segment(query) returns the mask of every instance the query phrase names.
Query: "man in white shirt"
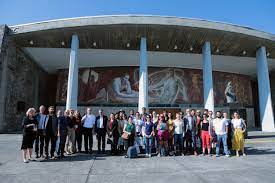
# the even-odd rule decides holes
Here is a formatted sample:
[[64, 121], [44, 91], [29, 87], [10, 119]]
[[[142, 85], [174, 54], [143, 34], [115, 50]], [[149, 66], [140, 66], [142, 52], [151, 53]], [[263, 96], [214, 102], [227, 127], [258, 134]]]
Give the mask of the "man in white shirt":
[[92, 153], [93, 141], [93, 129], [95, 125], [96, 116], [91, 113], [91, 108], [87, 108], [87, 112], [86, 115], [83, 116], [81, 121], [82, 121], [83, 126], [84, 142], [85, 152], [88, 153]]
[[226, 119], [222, 118], [221, 112], [219, 111], [216, 112], [216, 117], [213, 121], [213, 129], [215, 132], [217, 136], [216, 153], [216, 157], [219, 157], [220, 147], [221, 140], [223, 143], [224, 153], [228, 158], [229, 156], [229, 154], [227, 144], [227, 139], [228, 125], [228, 121]]

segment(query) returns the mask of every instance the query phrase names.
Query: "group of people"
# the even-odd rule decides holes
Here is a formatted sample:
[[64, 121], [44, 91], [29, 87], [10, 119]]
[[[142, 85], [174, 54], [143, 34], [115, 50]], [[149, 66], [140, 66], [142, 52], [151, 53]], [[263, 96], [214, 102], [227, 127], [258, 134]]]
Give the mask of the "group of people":
[[111, 145], [111, 155], [124, 155], [127, 157], [127, 152], [130, 147], [136, 147], [140, 153], [144, 153], [146, 157], [151, 157], [153, 152], [159, 156], [176, 155], [199, 155], [214, 154], [219, 157], [221, 148], [225, 156], [230, 156], [232, 151], [236, 151], [236, 156], [239, 156], [240, 150], [245, 157], [244, 146], [244, 134], [246, 130], [246, 125], [244, 120], [240, 116], [238, 112], [234, 112], [230, 120], [226, 112], [217, 111], [214, 118], [213, 112], [206, 109], [202, 112], [194, 109], [186, 109], [185, 112], [177, 112], [174, 117], [171, 112], [164, 111], [160, 115], [154, 111], [149, 114], [144, 107], [141, 113], [130, 110], [129, 116], [122, 110], [110, 114], [109, 118], [104, 114], [102, 109], [99, 110], [97, 115], [92, 114], [92, 110], [88, 107], [85, 115], [81, 116], [80, 111], [68, 109], [64, 111], [58, 110], [55, 114], [55, 108], [51, 105], [46, 112], [45, 106], [40, 106], [38, 114], [34, 108], [29, 108], [22, 123], [23, 133], [23, 138], [21, 147], [23, 154], [23, 161], [26, 163], [33, 160], [32, 155], [33, 146], [35, 143], [35, 150], [36, 158], [54, 159], [59, 158], [66, 158], [65, 153], [69, 155], [82, 152], [82, 141], [84, 136], [84, 153], [93, 153], [93, 135], [95, 134], [97, 138], [97, 153], [106, 154], [105, 149], [106, 143]]

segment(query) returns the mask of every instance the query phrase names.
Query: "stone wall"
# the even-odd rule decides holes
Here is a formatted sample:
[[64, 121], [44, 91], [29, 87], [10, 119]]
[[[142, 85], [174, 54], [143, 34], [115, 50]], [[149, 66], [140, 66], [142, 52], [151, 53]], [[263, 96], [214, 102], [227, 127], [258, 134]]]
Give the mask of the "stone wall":
[[7, 45], [5, 40], [6, 34], [7, 34], [9, 29], [4, 25], [0, 25], [0, 82], [2, 78], [2, 72], [3, 64], [5, 53], [5, 52]]
[[49, 105], [54, 103], [55, 99], [56, 84], [55, 80], [55, 76], [50, 75], [42, 69], [34, 62], [30, 56], [26, 54], [22, 48], [18, 48], [15, 43], [11, 40], [12, 35], [9, 35], [6, 41], [8, 46], [5, 51], [6, 52], [5, 56], [1, 60], [7, 60], [6, 69], [6, 80], [4, 81], [5, 91], [5, 95], [3, 101], [3, 114], [0, 123], [0, 132], [8, 132], [21, 131], [21, 123], [26, 111], [29, 107], [33, 107], [38, 108], [39, 104]]

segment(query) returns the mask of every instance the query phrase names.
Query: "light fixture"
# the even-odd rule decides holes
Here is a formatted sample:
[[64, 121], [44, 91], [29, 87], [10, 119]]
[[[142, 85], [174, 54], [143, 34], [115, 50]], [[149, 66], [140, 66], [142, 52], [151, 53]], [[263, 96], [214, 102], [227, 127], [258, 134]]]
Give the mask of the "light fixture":
[[193, 47], [191, 45], [190, 47], [190, 51], [193, 51]]
[[33, 40], [30, 40], [29, 44], [30, 42], [30, 45], [33, 45], [34, 44]]
[[157, 43], [156, 48], [157, 49], [159, 49], [159, 45]]
[[93, 46], [96, 47], [96, 42], [93, 42]]
[[270, 55], [270, 53], [268, 51], [266, 55], [267, 55], [268, 58]]
[[129, 48], [130, 47], [130, 43], [127, 43], [127, 47]]
[[61, 43], [62, 46], [65, 46], [65, 42], [63, 40]]
[[219, 53], [220, 50], [218, 49], [216, 49], [216, 53]]
[[176, 51], [178, 47], [177, 46], [176, 44], [174, 47], [174, 48]]
[[246, 55], [246, 51], [245, 50], [241, 53], [244, 55]]

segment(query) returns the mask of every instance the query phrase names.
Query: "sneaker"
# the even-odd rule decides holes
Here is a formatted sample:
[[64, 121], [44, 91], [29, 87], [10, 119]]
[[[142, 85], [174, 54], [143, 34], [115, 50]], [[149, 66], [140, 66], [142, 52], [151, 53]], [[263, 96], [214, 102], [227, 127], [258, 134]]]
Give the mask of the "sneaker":
[[22, 161], [25, 163], [29, 163], [29, 161], [25, 159]]
[[219, 157], [218, 153], [217, 155], [216, 153], [216, 157]]
[[149, 154], [148, 157], [151, 158], [151, 154]]
[[230, 155], [228, 154], [224, 155], [227, 157], [230, 157]]
[[148, 156], [147, 152], [145, 156], [148, 157]]
[[243, 156], [246, 156], [245, 152], [244, 154], [243, 152]]

